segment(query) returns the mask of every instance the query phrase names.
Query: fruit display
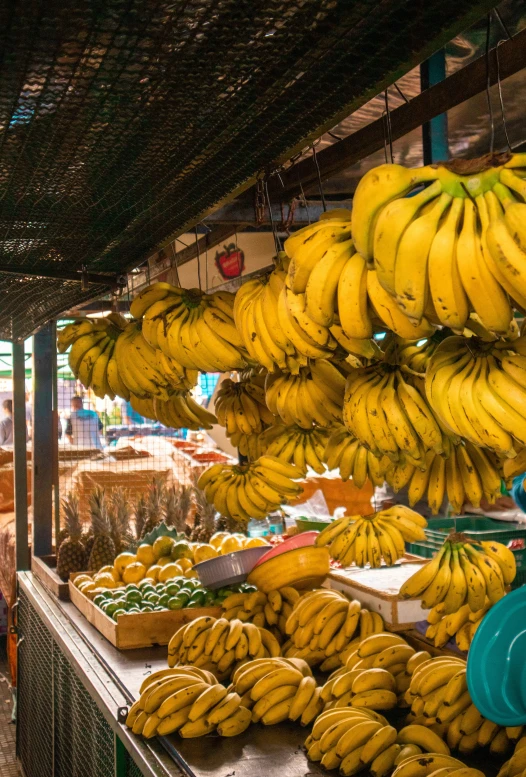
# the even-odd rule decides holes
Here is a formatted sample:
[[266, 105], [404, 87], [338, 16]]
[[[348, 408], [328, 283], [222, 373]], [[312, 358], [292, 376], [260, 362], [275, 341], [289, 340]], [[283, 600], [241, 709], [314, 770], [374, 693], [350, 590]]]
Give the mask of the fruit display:
[[327, 547], [332, 558], [339, 561], [344, 567], [353, 564], [362, 567], [368, 564], [372, 567], [380, 567], [383, 560], [389, 567], [405, 555], [405, 542], [412, 542], [426, 539], [425, 530], [427, 522], [421, 515], [403, 505], [394, 506], [366, 516], [345, 516], [334, 521], [319, 534], [316, 540], [316, 546]]
[[319, 715], [323, 708], [323, 703], [320, 697], [321, 688], [317, 684], [308, 665], [300, 659], [290, 659], [279, 657], [252, 659], [236, 669], [232, 676], [232, 687], [251, 711], [252, 722], [267, 725], [275, 725], [288, 720], [296, 721], [304, 726], [308, 725]]
[[266, 381], [266, 399], [267, 405], [273, 414], [281, 419], [286, 426], [297, 425], [307, 430], [314, 425], [329, 427], [342, 423], [342, 411], [347, 370], [342, 371], [334, 364], [325, 359], [310, 362], [308, 366], [299, 368], [297, 375], [278, 371], [268, 375]]
[[65, 526], [65, 535], [61, 543], [57, 542], [58, 547], [57, 560], [57, 573], [62, 580], [68, 580], [71, 573], [80, 572], [86, 568], [86, 550], [82, 538], [82, 523], [80, 518], [79, 505], [79, 500], [76, 495], [70, 492], [61, 502]]
[[340, 592], [330, 589], [318, 589], [303, 595], [294, 605], [285, 625], [285, 632], [291, 642], [283, 645], [283, 654], [288, 657], [301, 658], [311, 666], [320, 665], [321, 671], [329, 671], [342, 665], [342, 657], [357, 635], [362, 639], [374, 633], [383, 631], [384, 626], [382, 616], [364, 609], [357, 600], [350, 601]]
[[234, 447], [238, 448], [241, 454], [252, 460], [256, 459], [266, 451], [262, 431], [274, 423], [275, 418], [267, 407], [265, 399], [265, 384], [266, 370], [249, 369], [239, 373], [237, 382], [228, 377], [222, 381], [215, 397], [215, 407], [218, 423], [225, 428], [227, 436]]
[[198, 487], [203, 490], [208, 500], [214, 504], [218, 512], [245, 526], [251, 518], [264, 518], [282, 504], [302, 493], [303, 486], [293, 480], [303, 477], [304, 473], [295, 466], [275, 457], [264, 455], [247, 465], [230, 465], [218, 463], [206, 470], [199, 479]]
[[441, 733], [451, 750], [456, 750], [463, 754], [469, 754], [479, 747], [489, 747], [492, 754], [504, 756], [511, 747], [512, 741], [519, 738], [522, 732], [522, 727], [504, 728], [484, 718], [473, 704], [467, 687], [466, 670], [466, 661], [459, 657], [439, 656], [420, 663], [413, 671], [409, 688], [404, 696], [411, 707], [410, 720], [412, 724], [421, 724]]
[[435, 605], [430, 611], [427, 617], [429, 625], [426, 631], [426, 638], [433, 641], [435, 647], [444, 647], [454, 637], [458, 649], [464, 652], [468, 652], [474, 635], [484, 616], [491, 606], [490, 599], [486, 599], [484, 606], [478, 612], [473, 612], [468, 604], [464, 604], [455, 612], [446, 615], [444, 611], [444, 602]]
[[422, 567], [403, 584], [399, 594], [402, 599], [421, 598], [423, 608], [431, 608], [443, 602], [445, 615], [455, 613], [466, 603], [474, 614], [484, 608], [487, 598], [492, 605], [505, 595], [505, 588], [513, 582], [516, 574], [516, 563], [512, 551], [500, 543], [482, 541], [478, 543], [470, 540], [465, 535], [454, 533], [448, 537], [435, 557]]
[[466, 339], [459, 336], [447, 337], [438, 347], [429, 362], [425, 380], [427, 397], [433, 409], [446, 428], [470, 441], [473, 445], [490, 449], [501, 456], [514, 457], [520, 448], [526, 445], [526, 393], [524, 378], [526, 362], [526, 339], [521, 337], [512, 341], [488, 342], [475, 338]]
[[248, 575], [247, 581], [257, 587], [259, 591], [268, 594], [273, 590], [291, 586], [300, 590], [318, 588], [323, 584], [330, 572], [330, 556], [326, 549], [310, 545], [289, 550], [282, 555], [260, 560]]
[[378, 710], [389, 710], [399, 705], [403, 706], [403, 696], [410, 683], [410, 668], [422, 659], [401, 635], [380, 631], [353, 639], [340, 655], [341, 665], [329, 677], [322, 690], [322, 697], [326, 705], [326, 709], [351, 707]]
[[223, 612], [222, 617], [229, 621], [235, 619], [252, 623], [256, 626], [270, 630], [280, 643], [286, 632], [286, 622], [292, 612], [293, 607], [300, 597], [300, 593], [293, 587], [284, 587], [280, 589], [275, 589], [266, 593], [256, 590], [251, 593], [244, 591], [227, 596], [222, 602]]
[[116, 555], [116, 551], [115, 544], [111, 536], [111, 526], [109, 518], [109, 506], [105, 490], [97, 486], [90, 495], [89, 503], [91, 526], [93, 537], [93, 541], [90, 554], [88, 560], [88, 568], [91, 570], [98, 570], [107, 565], [112, 565]]
[[239, 665], [254, 658], [276, 657], [281, 655], [280, 645], [276, 639], [268, 630], [257, 627], [253, 624], [236, 619], [229, 621], [225, 618], [215, 618], [211, 616], [202, 616], [180, 627], [173, 636], [168, 645], [168, 663], [170, 667], [180, 664], [195, 665], [212, 672], [221, 680], [228, 679]]
[[467, 502], [478, 508], [483, 498], [492, 505], [501, 494], [500, 462], [493, 452], [475, 446], [467, 440], [456, 445], [451, 445], [448, 459], [431, 451], [427, 451], [424, 462], [425, 470], [408, 463], [388, 467], [384, 473], [385, 479], [397, 493], [406, 486], [410, 505], [414, 506], [419, 500], [426, 499], [432, 514], [438, 514], [446, 496], [455, 513], [461, 513], [463, 505]]
[[295, 424], [291, 426], [286, 426], [282, 424], [274, 424], [261, 434], [261, 439], [265, 448], [265, 454], [279, 458], [282, 461], [293, 464], [305, 474], [309, 468], [322, 475], [326, 469], [324, 462], [325, 451], [330, 432], [327, 428], [315, 427], [304, 428]]
[[116, 394], [128, 400], [128, 392], [125, 386], [118, 380], [115, 354], [116, 342], [128, 324], [127, 320], [115, 312], [105, 318], [92, 320], [86, 319], [68, 324], [57, 333], [57, 348], [59, 353], [64, 353], [71, 347], [68, 357], [69, 366], [76, 378], [87, 388], [91, 388], [96, 396], [100, 398], [107, 396], [114, 400]]
[[522, 736], [522, 730], [521, 732], [521, 736], [516, 743], [513, 756], [507, 761], [503, 765], [499, 771], [497, 777], [518, 777], [519, 775], [523, 775], [526, 768], [526, 737]]
[[409, 756], [399, 763], [396, 769], [393, 773], [397, 777], [429, 777], [429, 775], [435, 775], [435, 777], [443, 777], [444, 774], [452, 775], [452, 777], [481, 777], [485, 773], [472, 767], [467, 767], [464, 763], [457, 759], [440, 753], [430, 753], [423, 757], [418, 754]]
[[339, 469], [340, 479], [345, 482], [351, 477], [357, 488], [363, 488], [368, 478], [374, 486], [383, 486], [385, 475], [391, 464], [390, 459], [386, 457], [378, 458], [342, 425], [332, 432], [327, 442], [324, 453], [324, 460], [329, 470]]
[[172, 428], [184, 428], [196, 431], [200, 429], [211, 429], [217, 422], [216, 416], [197, 403], [188, 389], [179, 391], [173, 391], [168, 399], [164, 400], [157, 397], [140, 397], [134, 394], [130, 394], [130, 402], [134, 410], [144, 417], [161, 423], [165, 426]]
[[190, 666], [182, 666], [174, 669], [155, 672], [145, 679], [140, 689], [140, 698], [131, 706], [125, 723], [134, 733], [148, 739], [156, 735], [163, 736], [176, 732], [183, 738], [197, 738], [216, 731], [221, 736], [234, 736], [240, 734], [251, 724], [251, 714], [241, 703], [240, 697], [235, 693], [229, 693], [209, 671]]
[[[476, 160], [456, 160], [449, 163], [408, 170], [401, 165], [385, 164], [371, 170], [361, 179], [353, 199], [352, 234], [357, 250], [376, 271], [378, 282], [409, 319], [418, 324], [432, 311], [432, 319], [457, 331], [462, 331], [472, 310], [486, 329], [499, 335], [507, 334], [512, 316], [512, 304], [523, 310], [526, 303], [526, 288], [521, 279], [524, 253], [524, 190], [523, 171], [526, 161], [523, 154], [486, 157]], [[423, 183], [431, 184], [413, 196], [407, 196]]]

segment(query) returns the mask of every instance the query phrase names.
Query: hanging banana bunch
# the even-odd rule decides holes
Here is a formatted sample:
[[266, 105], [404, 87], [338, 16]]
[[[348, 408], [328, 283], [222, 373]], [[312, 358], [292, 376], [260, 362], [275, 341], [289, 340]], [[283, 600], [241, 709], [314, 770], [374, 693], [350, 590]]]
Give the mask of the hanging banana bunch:
[[345, 388], [345, 377], [337, 366], [326, 360], [320, 359], [310, 362], [308, 366], [300, 368], [298, 375], [277, 372], [268, 375], [266, 381], [266, 402], [271, 412], [282, 419], [285, 425], [292, 426], [296, 424], [307, 430], [313, 425], [328, 427], [341, 423], [343, 399]]
[[184, 428], [194, 431], [201, 429], [210, 429], [218, 422], [216, 417], [196, 402], [188, 390], [173, 392], [167, 401], [156, 397], [139, 397], [133, 394], [130, 395], [130, 402], [134, 410], [145, 418], [158, 421], [169, 428]]
[[324, 462], [325, 447], [330, 433], [326, 428], [317, 427], [303, 428], [297, 425], [287, 426], [279, 423], [270, 427], [261, 435], [263, 447], [268, 455], [273, 456], [286, 463], [294, 463], [304, 474], [309, 467], [319, 474], [323, 474], [326, 469]]
[[425, 376], [429, 360], [442, 340], [453, 333], [447, 329], [438, 329], [430, 337], [417, 340], [408, 340], [394, 336], [392, 337], [387, 336], [383, 344], [385, 350], [394, 350], [399, 364], [404, 366], [413, 373]]
[[120, 379], [130, 393], [142, 398], [157, 397], [163, 400], [168, 400], [172, 389], [169, 379], [161, 369], [156, 350], [146, 341], [142, 334], [141, 323], [137, 321], [131, 321], [119, 337], [115, 346], [115, 358], [118, 374]]
[[324, 460], [329, 470], [339, 469], [340, 477], [345, 483], [350, 477], [358, 488], [363, 488], [368, 478], [374, 486], [379, 487], [383, 486], [386, 472], [393, 465], [387, 455], [378, 458], [352, 435], [344, 425], [332, 432], [326, 445]]
[[526, 443], [526, 338], [522, 337], [510, 342], [485, 342], [476, 338], [465, 339], [459, 336], [452, 336], [443, 341], [438, 347], [430, 360], [425, 379], [426, 394], [429, 402], [441, 422], [447, 429], [471, 442], [475, 446], [487, 448], [502, 456], [513, 458]]
[[525, 154], [500, 154], [473, 160], [457, 160], [446, 164], [407, 169], [399, 165], [385, 164], [371, 170], [361, 180], [353, 197], [352, 234], [357, 250], [376, 274], [376, 282], [410, 320], [419, 325], [428, 318], [461, 333], [473, 311], [485, 329], [498, 335], [506, 335], [512, 319], [512, 304], [523, 311], [526, 307], [526, 213]]
[[115, 359], [115, 348], [117, 340], [127, 325], [126, 319], [116, 313], [112, 313], [103, 319], [86, 319], [69, 324], [57, 333], [57, 347], [59, 353], [65, 353], [71, 345], [71, 349], [68, 358], [70, 369], [86, 389], [91, 388], [96, 396], [102, 399], [107, 396], [114, 400], [116, 394], [128, 400], [129, 392], [118, 376]]
[[234, 381], [229, 378], [223, 380], [217, 393], [215, 403], [215, 410], [220, 424], [225, 427], [229, 437], [237, 433], [248, 435], [261, 433], [264, 427], [274, 422], [274, 417], [266, 405], [264, 388], [265, 376], [260, 377], [260, 383], [252, 385], [253, 378], [249, 371], [245, 372], [246, 377], [242, 377], [242, 373], [238, 381]]

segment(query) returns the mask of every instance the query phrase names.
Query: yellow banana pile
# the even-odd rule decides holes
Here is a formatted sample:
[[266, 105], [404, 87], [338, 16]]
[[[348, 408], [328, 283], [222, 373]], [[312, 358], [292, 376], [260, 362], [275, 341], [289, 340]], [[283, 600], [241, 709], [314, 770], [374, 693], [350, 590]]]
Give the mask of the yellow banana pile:
[[384, 626], [382, 617], [363, 608], [358, 600], [350, 601], [340, 592], [329, 589], [319, 589], [303, 595], [295, 604], [285, 626], [285, 632], [291, 640], [282, 647], [284, 656], [301, 658], [312, 666], [319, 664], [322, 671], [329, 671], [341, 665], [341, 656], [358, 634], [362, 639], [369, 635], [383, 630]]
[[293, 465], [286, 463], [275, 457], [264, 455], [249, 464], [239, 465], [216, 464], [206, 470], [200, 477], [197, 485], [205, 494], [208, 501], [214, 505], [219, 513], [240, 523], [246, 523], [252, 518], [263, 518], [283, 504], [302, 493], [302, 485], [294, 482], [293, 478], [303, 478], [303, 472]]
[[457, 750], [463, 754], [468, 754], [480, 747], [490, 746], [490, 752], [501, 755], [507, 752], [512, 742], [521, 736], [522, 727], [504, 728], [484, 718], [473, 704], [468, 690], [466, 676], [466, 661], [459, 657], [441, 656], [428, 659], [417, 666], [412, 674], [409, 688], [405, 695], [406, 702], [411, 706], [411, 712], [407, 719], [413, 724], [426, 726], [444, 738], [451, 750]]
[[283, 637], [286, 633], [286, 622], [292, 612], [294, 604], [299, 600], [300, 594], [296, 589], [288, 586], [265, 593], [261, 591], [249, 593], [234, 593], [225, 598], [222, 604], [224, 612], [222, 617], [229, 621], [237, 619], [243, 622], [249, 622], [258, 627], [267, 629], [281, 642]]
[[313, 425], [328, 427], [341, 424], [346, 378], [335, 365], [324, 359], [319, 359], [299, 369], [298, 374], [285, 373], [277, 371], [267, 376], [266, 385], [266, 398], [267, 406], [273, 414], [280, 417], [285, 425], [292, 426], [296, 424], [307, 430]]
[[463, 605], [455, 612], [446, 615], [444, 611], [444, 603], [442, 602], [434, 606], [430, 611], [427, 617], [429, 626], [426, 632], [426, 638], [433, 641], [434, 645], [439, 648], [444, 647], [454, 636], [457, 647], [464, 652], [468, 652], [475, 633], [486, 613], [491, 607], [491, 602], [487, 598], [484, 605], [478, 612], [472, 612], [468, 604]]
[[202, 616], [182, 626], [175, 633], [168, 644], [168, 663], [170, 667], [188, 664], [211, 672], [220, 680], [229, 678], [236, 667], [254, 658], [264, 658], [281, 656], [280, 644], [269, 631], [238, 619], [215, 618], [211, 616]]
[[488, 448], [503, 456], [514, 457], [520, 448], [526, 445], [526, 340], [524, 336], [509, 342], [487, 342], [474, 338], [466, 339], [459, 336], [453, 336], [446, 339], [438, 346], [429, 363], [425, 381], [428, 400], [436, 414], [446, 428], [470, 441], [476, 446]]
[[410, 756], [401, 761], [393, 773], [393, 777], [429, 777], [432, 775], [435, 777], [442, 777], [446, 774], [452, 777], [483, 777], [484, 772], [474, 768], [468, 767], [462, 762], [452, 756], [439, 753], [429, 753], [423, 758], [418, 754]]
[[[526, 252], [526, 185], [523, 180], [526, 154], [488, 156], [477, 160], [458, 160], [447, 165], [436, 165], [410, 170], [398, 165], [382, 165], [368, 172], [361, 180], [353, 198], [352, 233], [356, 249], [376, 272], [378, 283], [410, 319], [419, 325], [426, 316], [461, 333], [472, 310], [488, 331], [505, 335], [512, 319], [512, 304], [524, 309], [526, 302], [526, 278], [524, 271]], [[413, 196], [407, 196], [423, 183], [431, 184]]]
[[355, 370], [347, 377], [343, 409], [343, 422], [352, 435], [378, 458], [386, 456], [395, 463], [421, 465], [428, 449], [440, 454], [450, 449], [449, 442], [426, 397], [423, 379], [405, 374], [401, 368], [386, 361], [372, 366]]
[[433, 355], [441, 341], [451, 332], [447, 329], [439, 329], [430, 337], [417, 340], [406, 340], [402, 338], [395, 338], [394, 343], [394, 347], [396, 351], [398, 362], [412, 372], [425, 376], [430, 357]]
[[463, 504], [467, 502], [478, 508], [483, 497], [492, 505], [501, 494], [501, 478], [499, 461], [491, 451], [479, 448], [466, 441], [458, 444], [451, 444], [448, 459], [436, 454], [432, 451], [427, 452], [421, 468], [409, 463], [392, 465], [385, 471], [385, 479], [397, 492], [406, 486], [411, 507], [422, 499], [426, 499], [433, 515], [438, 513], [446, 495], [456, 514], [461, 513]]
[[499, 771], [497, 777], [522, 777], [526, 770], [526, 737], [521, 736], [521, 737], [516, 744], [513, 756], [507, 761], [503, 765]]
[[112, 400], [117, 395], [128, 400], [129, 394], [119, 377], [115, 356], [115, 346], [120, 335], [127, 326], [127, 320], [118, 314], [113, 313], [102, 319], [85, 319], [65, 326], [57, 335], [57, 348], [59, 353], [64, 353], [71, 347], [68, 357], [70, 369], [85, 388], [91, 388], [96, 396], [102, 399], [108, 395]]
[[333, 431], [326, 444], [324, 456], [324, 460], [329, 470], [339, 469], [341, 480], [346, 482], [351, 476], [354, 484], [359, 488], [363, 488], [368, 478], [373, 485], [379, 487], [383, 485], [387, 470], [392, 466], [390, 459], [386, 457], [378, 458], [347, 430], [346, 426], [341, 426]]
[[196, 402], [188, 390], [173, 392], [167, 401], [157, 397], [151, 398], [142, 398], [130, 393], [130, 403], [135, 411], [146, 418], [158, 421], [167, 427], [176, 428], [185, 428], [196, 431], [200, 429], [211, 429], [217, 421], [216, 417]]
[[330, 432], [326, 428], [318, 427], [303, 428], [297, 425], [287, 426], [283, 424], [277, 424], [268, 428], [262, 435], [263, 444], [267, 455], [274, 456], [287, 463], [292, 463], [305, 474], [309, 467], [319, 474], [323, 474], [325, 470], [324, 459], [325, 451]]
[[251, 712], [241, 704], [241, 699], [237, 693], [229, 691], [218, 683], [214, 675], [205, 670], [189, 666], [182, 666], [167, 670], [161, 670], [150, 675], [142, 684], [140, 698], [132, 706], [127, 717], [126, 724], [134, 733], [149, 739], [156, 735], [163, 736], [176, 732], [183, 738], [194, 738], [204, 736], [215, 731], [222, 736], [235, 736], [246, 730], [251, 723]]
[[451, 534], [435, 557], [416, 572], [402, 586], [399, 594], [402, 599], [420, 598], [423, 608], [429, 609], [440, 603], [444, 602], [444, 614], [456, 613], [466, 602], [474, 614], [484, 608], [487, 597], [492, 605], [505, 595], [505, 588], [513, 582], [516, 574], [516, 563], [512, 551], [500, 543], [483, 541], [475, 544], [462, 534]]
[[383, 560], [389, 567], [405, 555], [405, 543], [426, 540], [425, 529], [427, 522], [421, 515], [402, 505], [396, 505], [368, 516], [345, 516], [334, 521], [319, 534], [316, 540], [316, 545], [323, 547], [327, 546], [331, 557], [339, 561], [345, 568], [353, 563], [363, 568], [367, 563], [372, 567], [380, 567]]
[[132, 315], [141, 322], [144, 337], [149, 345], [188, 369], [206, 372], [227, 372], [246, 367], [246, 355], [241, 338], [235, 326], [233, 312], [234, 295], [223, 291], [207, 294], [198, 289], [182, 289], [166, 283], [155, 283], [142, 291], [133, 301], [130, 307]]
[[301, 547], [287, 552], [286, 563], [280, 555], [273, 557], [255, 566], [247, 577], [247, 582], [263, 592], [268, 593], [274, 590], [292, 586], [301, 589], [311, 589], [320, 587], [330, 573], [330, 557], [326, 548], [319, 548], [312, 545], [307, 547]]
[[317, 684], [308, 665], [302, 660], [276, 657], [251, 660], [235, 671], [232, 677], [232, 687], [251, 711], [252, 723], [260, 722], [264, 725], [275, 725], [286, 720], [298, 721], [303, 725], [309, 725], [324, 708], [320, 697], [321, 689]]

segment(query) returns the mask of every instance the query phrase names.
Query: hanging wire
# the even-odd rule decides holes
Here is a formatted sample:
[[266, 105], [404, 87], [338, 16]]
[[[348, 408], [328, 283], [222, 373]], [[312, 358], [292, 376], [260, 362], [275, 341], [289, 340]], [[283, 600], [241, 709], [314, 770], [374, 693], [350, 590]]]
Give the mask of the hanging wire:
[[209, 236], [209, 232], [207, 232], [205, 238], [205, 276], [206, 290], [208, 293], [209, 286], [208, 263]]
[[491, 22], [491, 13], [489, 13], [487, 19], [485, 56], [486, 60], [486, 91], [488, 106], [490, 121], [490, 152], [492, 155], [494, 151], [495, 129], [494, 118], [491, 100], [490, 87], [490, 60], [489, 56], [490, 52]]
[[508, 133], [503, 100], [502, 92], [502, 88], [500, 75], [499, 52], [499, 46], [507, 41], [502, 39], [497, 42], [495, 53], [496, 57], [497, 81], [499, 98], [502, 120], [504, 132], [506, 139], [507, 145], [510, 152], [512, 151], [511, 143], [510, 142]]
[[268, 185], [268, 179], [265, 179], [264, 185], [265, 191], [266, 200], [269, 213], [269, 218], [274, 240], [275, 245], [276, 255], [280, 252], [281, 248], [280, 242], [277, 233], [276, 228], [273, 217], [269, 194]]
[[323, 211], [326, 212], [327, 208], [323, 189], [320, 170], [316, 152], [314, 144], [312, 150], [313, 159], [315, 164], [317, 174], [319, 190], [322, 203]]
[[171, 261], [171, 266], [175, 271], [177, 285], [179, 288], [181, 287], [178, 270], [178, 266], [176, 253], [175, 248], [175, 242], [170, 242], [171, 256], [172, 254]]
[[499, 11], [496, 7], [493, 10], [498, 21], [506, 35], [509, 40], [511, 40], [513, 36], [511, 34], [508, 28], [503, 20]]
[[394, 82], [394, 86], [399, 94], [405, 102], [405, 103], [409, 103], [409, 101], [408, 99], [402, 91], [399, 86], [397, 82]]
[[196, 251], [197, 265], [198, 281], [199, 289], [202, 290], [201, 273], [200, 253], [197, 226], [195, 228], [195, 239]]
[[[388, 89], [386, 89], [384, 93], [385, 111], [385, 116], [387, 132], [387, 139], [389, 144], [390, 158], [390, 162], [393, 163], [394, 162], [393, 149], [392, 132], [390, 112], [389, 104]], [[387, 156], [387, 145], [384, 131], [384, 142], [385, 150], [386, 162], [388, 161]]]
[[296, 167], [296, 173], [300, 190], [302, 203], [306, 210], [307, 214], [308, 224], [311, 225], [311, 220], [310, 213], [307, 200], [304, 191], [300, 176], [299, 175], [299, 171]]

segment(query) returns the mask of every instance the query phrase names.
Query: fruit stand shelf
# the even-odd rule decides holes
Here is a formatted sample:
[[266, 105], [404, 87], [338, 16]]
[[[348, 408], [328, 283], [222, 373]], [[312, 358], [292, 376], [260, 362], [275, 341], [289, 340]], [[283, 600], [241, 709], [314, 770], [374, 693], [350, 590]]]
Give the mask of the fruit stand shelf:
[[115, 647], [124, 650], [161, 645], [167, 645], [170, 639], [178, 627], [202, 615], [209, 615], [215, 617], [220, 617], [222, 607], [189, 608], [171, 611], [153, 612], [148, 612], [137, 614], [130, 613], [118, 616], [117, 622], [107, 615], [74, 585], [71, 579], [69, 585], [70, 598], [73, 603], [91, 624]]
[[48, 555], [44, 556], [32, 556], [31, 563], [31, 571], [53, 595], [62, 600], [70, 600], [68, 581], [63, 581], [57, 573], [56, 568], [57, 562], [56, 555]]

